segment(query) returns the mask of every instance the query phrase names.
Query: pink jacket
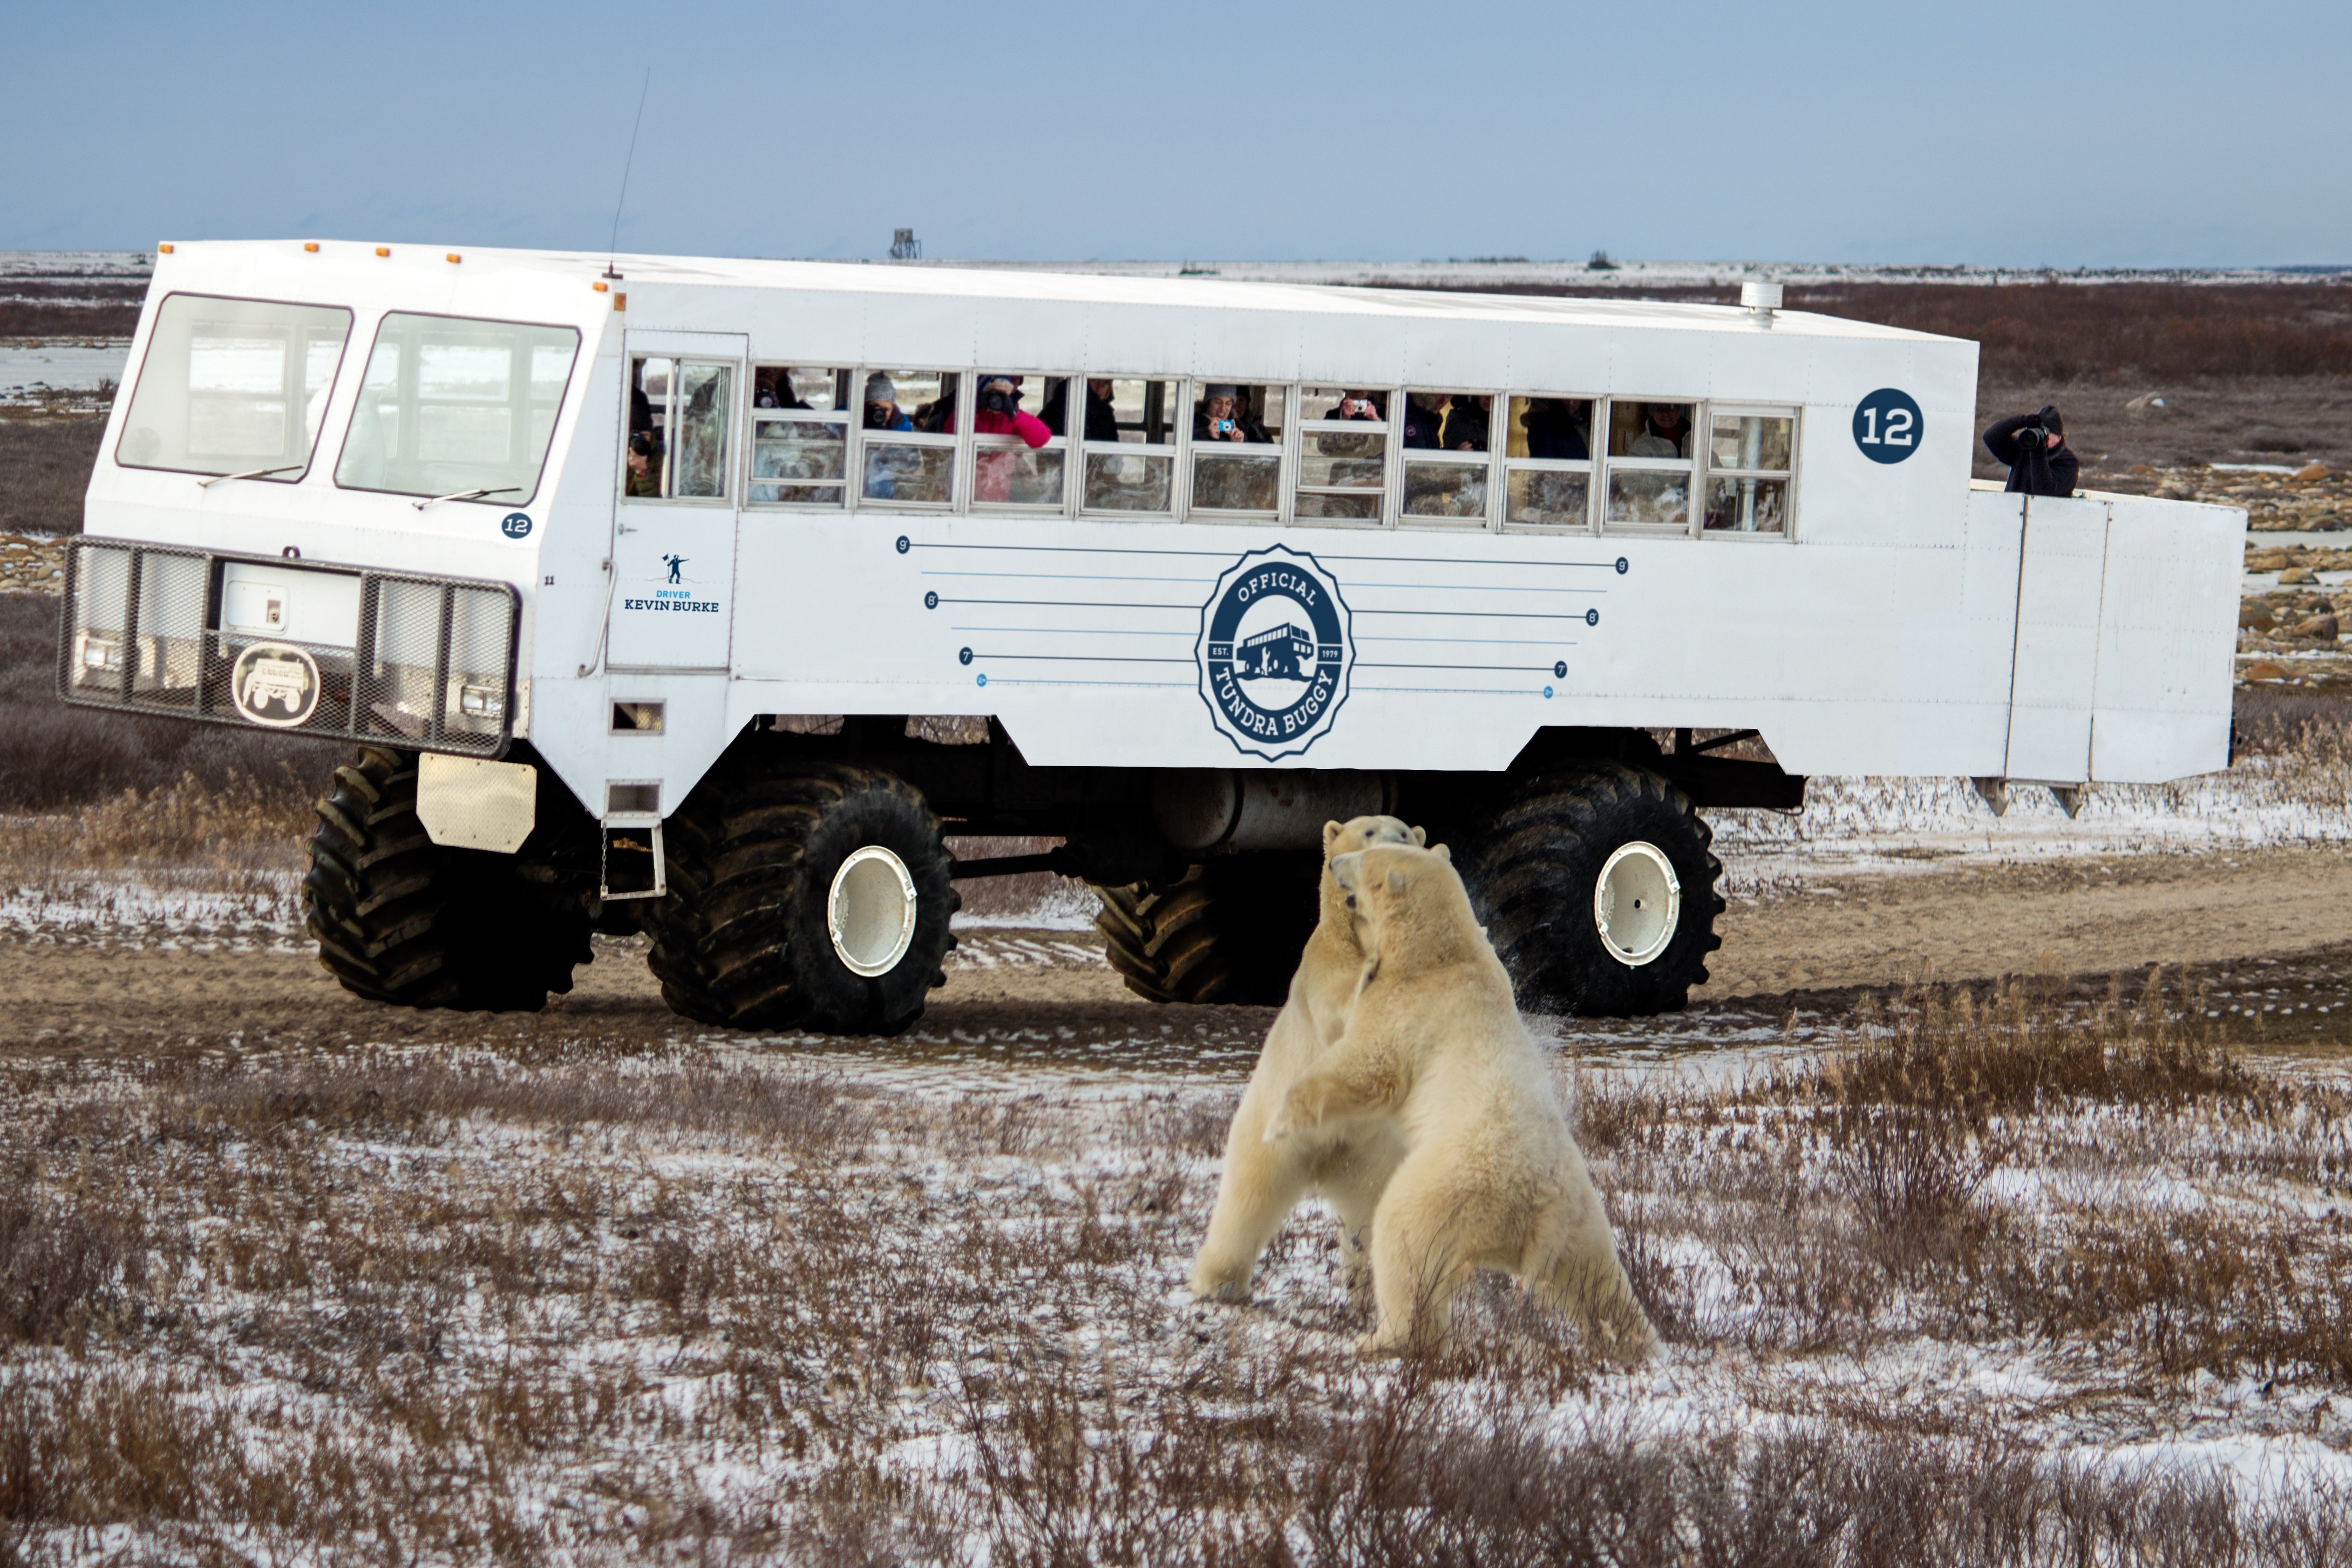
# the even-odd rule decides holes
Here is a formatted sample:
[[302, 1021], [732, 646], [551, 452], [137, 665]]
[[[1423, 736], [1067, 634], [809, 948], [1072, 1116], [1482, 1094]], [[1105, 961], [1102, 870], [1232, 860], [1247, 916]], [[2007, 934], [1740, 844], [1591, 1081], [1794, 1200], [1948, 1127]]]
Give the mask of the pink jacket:
[[[975, 433], [992, 434], [1011, 434], [1016, 435], [1033, 449], [1042, 447], [1051, 437], [1051, 432], [1039, 418], [1024, 411], [1017, 411], [1010, 415], [993, 411], [984, 410], [976, 416]], [[957, 427], [952, 418], [947, 428], [952, 434]]]

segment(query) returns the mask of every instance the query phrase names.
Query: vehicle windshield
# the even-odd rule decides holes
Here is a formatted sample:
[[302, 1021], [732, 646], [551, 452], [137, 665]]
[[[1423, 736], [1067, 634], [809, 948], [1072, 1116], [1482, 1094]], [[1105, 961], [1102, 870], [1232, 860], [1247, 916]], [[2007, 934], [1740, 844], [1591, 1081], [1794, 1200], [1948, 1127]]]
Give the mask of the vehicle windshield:
[[485, 505], [519, 506], [534, 497], [580, 340], [572, 328], [394, 313], [384, 317], [366, 367], [352, 422], [336, 469], [336, 483], [342, 487], [433, 497], [478, 498]]
[[174, 293], [162, 301], [115, 454], [123, 466], [218, 476], [257, 472], [288, 483], [306, 472], [353, 319], [347, 308]]

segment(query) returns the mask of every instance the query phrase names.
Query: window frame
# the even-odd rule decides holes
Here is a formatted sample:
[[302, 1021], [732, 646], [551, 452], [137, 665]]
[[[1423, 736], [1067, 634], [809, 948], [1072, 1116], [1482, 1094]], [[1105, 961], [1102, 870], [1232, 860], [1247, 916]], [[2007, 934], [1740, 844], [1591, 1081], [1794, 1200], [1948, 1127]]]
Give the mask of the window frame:
[[[1696, 395], [1642, 392], [1612, 394], [1596, 402], [1595, 429], [1612, 430], [1614, 411], [1619, 403], [1672, 403], [1690, 408], [1692, 456], [1677, 458], [1620, 457], [1609, 455], [1606, 435], [1601, 440], [1601, 452], [1593, 460], [1600, 476], [1591, 503], [1595, 533], [1601, 537], [1664, 538], [1696, 538], [1703, 517], [1701, 492], [1706, 468], [1703, 433], [1706, 428], [1707, 400]], [[1609, 488], [1613, 474], [1621, 469], [1626, 472], [1684, 473], [1691, 480], [1686, 503], [1687, 519], [1683, 526], [1611, 522], [1609, 517]]]
[[[1503, 441], [1491, 443], [1500, 464], [1495, 524], [1496, 531], [1541, 537], [1567, 537], [1580, 532], [1590, 537], [1599, 534], [1600, 459], [1590, 455], [1584, 460], [1511, 456], [1508, 452], [1509, 402], [1546, 400], [1588, 403], [1591, 408], [1586, 442], [1591, 454], [1592, 429], [1605, 429], [1609, 399], [1606, 394], [1586, 392], [1570, 392], [1521, 389], [1501, 394]], [[1512, 522], [1509, 514], [1509, 486], [1512, 475], [1518, 473], [1580, 473], [1587, 476], [1585, 517], [1580, 525], [1557, 525]]]
[[[867, 431], [863, 423], [864, 390], [872, 375], [927, 368], [891, 363], [861, 363], [853, 368], [852, 391], [856, 413], [852, 426], [848, 512], [854, 514], [866, 505], [901, 508], [929, 515], [962, 515], [970, 510], [965, 455], [972, 434], [970, 417], [959, 419], [960, 430], [949, 434], [911, 432]], [[869, 497], [865, 492], [866, 456], [870, 445], [884, 444], [950, 449], [950, 497], [945, 503]], [[979, 372], [961, 366], [941, 365], [932, 373], [958, 378], [959, 412], [968, 391], [965, 382]]]
[[[971, 400], [969, 409], [959, 402], [959, 480], [965, 501], [954, 510], [970, 516], [1075, 516], [1070, 455], [1075, 447], [1068, 433], [1070, 387], [1083, 396], [1083, 379], [1075, 372], [992, 365], [988, 371], [960, 371], [971, 378]], [[982, 375], [1020, 376], [1024, 383], [1023, 412], [1042, 417], [1044, 382], [1050, 379], [1063, 379], [1066, 384], [1065, 433], [1050, 436], [1045, 446], [1031, 448], [1016, 435], [981, 433], [976, 430], [979, 388]], [[981, 454], [988, 452], [1059, 451], [1063, 455], [1062, 500], [1050, 507], [1003, 501], [982, 501], [978, 494], [978, 469]], [[1037, 388], [1038, 407], [1027, 407], [1031, 386]], [[1083, 406], [1080, 402], [1076, 414], [1083, 419]]]
[[[1449, 399], [1458, 396], [1485, 397], [1491, 399], [1486, 451], [1475, 454], [1458, 454], [1443, 447], [1404, 449], [1401, 437], [1392, 443], [1391, 507], [1393, 527], [1402, 529], [1453, 533], [1470, 531], [1499, 532], [1503, 511], [1498, 486], [1504, 477], [1501, 448], [1507, 444], [1496, 439], [1495, 408], [1498, 405], [1507, 411], [1508, 392], [1490, 388], [1423, 383], [1397, 388], [1392, 407], [1402, 408], [1402, 401], [1413, 392], [1438, 393]], [[1424, 463], [1469, 468], [1482, 462], [1487, 466], [1485, 507], [1476, 517], [1442, 517], [1405, 513], [1404, 470], [1409, 464]]]
[[[1230, 510], [1220, 508], [1200, 508], [1192, 504], [1194, 455], [1201, 450], [1191, 435], [1192, 397], [1186, 397], [1179, 424], [1182, 461], [1180, 521], [1217, 524], [1269, 522], [1285, 527], [1294, 524], [1289, 476], [1297, 472], [1293, 445], [1297, 438], [1297, 422], [1294, 416], [1298, 392], [1297, 383], [1267, 382], [1244, 376], [1195, 375], [1187, 379], [1192, 392], [1200, 392], [1210, 384], [1226, 384], [1279, 388], [1281, 394], [1281, 436], [1256, 450], [1276, 456], [1276, 507], [1270, 509]], [[1230, 455], [1246, 455], [1255, 444], [1243, 444], [1243, 451]], [[1223, 455], [1224, 443], [1210, 449]]]
[[[1701, 485], [1710, 485], [1716, 477], [1780, 480], [1787, 486], [1783, 526], [1776, 531], [1707, 530], [1705, 525], [1706, 510], [1703, 494], [1695, 500], [1694, 519], [1697, 538], [1737, 540], [1748, 543], [1791, 542], [1796, 538], [1799, 507], [1798, 476], [1801, 468], [1804, 421], [1802, 405], [1727, 401], [1702, 405], [1702, 427], [1707, 434], [1702, 448], [1707, 455]], [[1718, 413], [1735, 417], [1787, 418], [1790, 423], [1789, 465], [1786, 469], [1755, 469], [1714, 466], [1711, 457], [1713, 420]]]
[[[733, 374], [743, 370], [749, 361], [719, 358], [714, 354], [647, 350], [624, 356], [625, 376], [621, 413], [623, 423], [615, 492], [616, 503], [626, 506], [698, 507], [740, 509], [748, 504], [751, 427], [742, 394], [749, 378]], [[671, 365], [670, 412], [675, 413], [675, 388], [679, 368], [689, 364], [726, 369], [734, 383], [733, 402], [725, 428], [730, 450], [723, 455], [719, 470], [729, 488], [719, 497], [683, 497], [667, 494], [635, 497], [627, 496], [628, 393], [635, 389], [637, 364], [658, 359]], [[664, 426], [660, 484], [666, 492], [670, 484], [675, 446], [675, 426]]]
[[[546, 482], [549, 460], [572, 397], [585, 333], [573, 324], [467, 316], [454, 313], [394, 309], [379, 313], [370, 345], [370, 361], [381, 338], [384, 323], [395, 315], [417, 319], [457, 321], [473, 325], [529, 328], [571, 332], [572, 339], [572, 356], [564, 375], [563, 389], [554, 404], [547, 442], [541, 452], [531, 491], [519, 498], [501, 491], [493, 496], [451, 497], [453, 502], [519, 509], [531, 506]], [[409, 497], [432, 497], [429, 491], [393, 490], [343, 484], [339, 470], [359, 416], [359, 397], [364, 393], [366, 364], [362, 363], [361, 383], [354, 390], [351, 411], [344, 423], [344, 433], [331, 476], [337, 489], [357, 494], [391, 495]], [[625, 475], [625, 424], [627, 407], [625, 385], [621, 411], [624, 425], [622, 472]]]
[[[829, 411], [775, 409], [761, 410], [752, 406], [750, 392], [761, 371], [824, 368], [849, 378], [848, 389], [854, 398], [863, 391], [862, 367], [855, 365], [824, 365], [755, 358], [746, 359], [744, 426], [740, 443], [743, 458], [741, 508], [751, 512], [801, 512], [827, 516], [839, 516], [854, 510], [855, 494], [860, 487], [855, 456], [862, 403]], [[842, 478], [838, 481], [785, 479], [754, 475], [759, 423], [763, 419], [782, 423], [844, 423]], [[760, 484], [838, 484], [841, 495], [835, 502], [758, 500], [752, 495], [753, 486]]]
[[[132, 431], [129, 416], [134, 408], [163, 321], [163, 309], [175, 298], [216, 300], [226, 304], [281, 306], [292, 308], [341, 311], [346, 319], [346, 330], [321, 403], [319, 428], [310, 437], [300, 471], [289, 476], [257, 476], [252, 482], [299, 486], [310, 476], [341, 386], [340, 378], [360, 320], [354, 307], [319, 302], [220, 295], [196, 290], [172, 290], [159, 301], [147, 340], [142, 346], [138, 374], [119, 390], [117, 399], [126, 414], [110, 455], [116, 467], [136, 472], [183, 474], [207, 478], [225, 477], [238, 471], [232, 469], [187, 468], [130, 463], [121, 459], [121, 445]], [[347, 441], [350, 421], [344, 421]], [[575, 340], [574, 367], [579, 350]]]
[[[1193, 378], [1180, 374], [1154, 374], [1137, 371], [1073, 372], [1070, 422], [1075, 422], [1079, 434], [1072, 439], [1077, 461], [1069, 515], [1085, 520], [1184, 522], [1188, 517], [1190, 413]], [[1090, 442], [1083, 439], [1085, 382], [1090, 379], [1168, 382], [1173, 389], [1170, 419], [1171, 441], [1163, 446], [1145, 442]], [[1085, 504], [1087, 463], [1093, 455], [1166, 457], [1171, 465], [1169, 507], [1164, 512], [1089, 508]]]
[[[1333, 387], [1341, 384], [1328, 378], [1291, 384], [1285, 444], [1297, 443], [1287, 470], [1289, 480], [1283, 487], [1283, 499], [1288, 523], [1299, 527], [1393, 529], [1398, 520], [1397, 455], [1401, 429], [1393, 416], [1384, 417], [1366, 432], [1363, 421], [1307, 420], [1302, 416], [1304, 395], [1308, 387]], [[1370, 517], [1310, 517], [1300, 515], [1298, 502], [1304, 494], [1341, 496], [1367, 494], [1362, 488], [1304, 485], [1305, 444], [1314, 434], [1379, 434], [1382, 440], [1381, 485], [1376, 493], [1379, 505]], [[1372, 382], [1365, 390], [1380, 392], [1391, 410], [1398, 408], [1401, 392], [1392, 387]]]

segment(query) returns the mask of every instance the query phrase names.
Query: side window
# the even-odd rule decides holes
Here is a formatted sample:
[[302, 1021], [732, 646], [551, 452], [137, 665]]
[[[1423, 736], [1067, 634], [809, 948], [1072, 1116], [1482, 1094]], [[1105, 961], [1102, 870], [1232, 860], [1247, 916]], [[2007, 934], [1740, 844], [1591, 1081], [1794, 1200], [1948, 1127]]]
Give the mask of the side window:
[[753, 369], [751, 457], [747, 501], [752, 505], [796, 505], [839, 508], [845, 504], [847, 442], [851, 414], [853, 371], [842, 367], [760, 366]]
[[1382, 389], [1309, 387], [1301, 390], [1298, 415], [1301, 441], [1295, 516], [1301, 519], [1379, 521], [1381, 517], [1391, 428], [1387, 419], [1391, 394]]
[[[1090, 513], [1165, 516], [1172, 512], [1179, 418], [1178, 381], [1089, 377], [1081, 383], [1082, 411], [1076, 418], [1084, 453], [1082, 508]], [[1059, 434], [1068, 434], [1048, 412], [1045, 422]]]
[[1196, 395], [1192, 413], [1192, 511], [1274, 516], [1280, 501], [1280, 456], [1286, 388], [1277, 384], [1212, 381], [1195, 383]]
[[942, 507], [953, 505], [954, 433], [961, 377], [953, 371], [909, 370], [868, 370], [859, 394], [861, 497], [900, 505]]
[[972, 498], [975, 505], [1059, 509], [1063, 507], [1068, 441], [1061, 426], [1066, 423], [1069, 379], [985, 371], [974, 376], [975, 398]]
[[1613, 398], [1609, 403], [1609, 434], [1603, 519], [1606, 528], [1689, 531], [1696, 468], [1695, 405], [1686, 402]]
[[1492, 397], [1484, 394], [1410, 389], [1400, 422], [1399, 441], [1404, 451], [1402, 517], [1409, 522], [1483, 522], [1486, 517]]
[[1596, 407], [1594, 400], [1512, 395], [1508, 400], [1504, 445], [1507, 476], [1505, 521], [1509, 527], [1580, 530], [1591, 528], [1593, 418]]
[[1718, 409], [1710, 410], [1706, 508], [1703, 526], [1706, 532], [1785, 535], [1788, 531], [1790, 479], [1792, 469], [1796, 411], [1790, 409]]
[[632, 360], [625, 494], [631, 497], [691, 500], [726, 499], [727, 496], [733, 366], [642, 355]]

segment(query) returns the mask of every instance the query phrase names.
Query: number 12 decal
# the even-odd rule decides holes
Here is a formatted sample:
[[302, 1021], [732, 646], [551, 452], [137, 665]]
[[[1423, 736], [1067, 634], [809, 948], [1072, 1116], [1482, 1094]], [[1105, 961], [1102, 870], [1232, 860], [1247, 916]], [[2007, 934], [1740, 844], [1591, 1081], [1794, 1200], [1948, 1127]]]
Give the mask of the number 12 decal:
[[1857, 405], [1853, 423], [1853, 439], [1864, 455], [1879, 464], [1897, 464], [1912, 455], [1924, 433], [1924, 421], [1916, 401], [1897, 388], [1883, 388], [1869, 394]]

